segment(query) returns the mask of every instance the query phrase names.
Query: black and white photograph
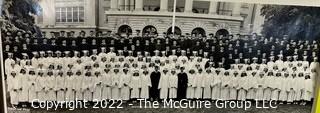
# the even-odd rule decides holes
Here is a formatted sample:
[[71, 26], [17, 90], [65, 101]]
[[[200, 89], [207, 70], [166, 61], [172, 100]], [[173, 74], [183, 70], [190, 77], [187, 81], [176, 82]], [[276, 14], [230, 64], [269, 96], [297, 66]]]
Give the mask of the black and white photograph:
[[320, 66], [319, 62], [320, 36], [320, 4], [309, 5], [297, 4], [255, 3], [239, 1], [207, 0], [0, 0], [0, 23], [1, 27], [0, 42], [1, 91], [0, 96], [0, 113], [129, 113], [275, 113], [320, 113]]

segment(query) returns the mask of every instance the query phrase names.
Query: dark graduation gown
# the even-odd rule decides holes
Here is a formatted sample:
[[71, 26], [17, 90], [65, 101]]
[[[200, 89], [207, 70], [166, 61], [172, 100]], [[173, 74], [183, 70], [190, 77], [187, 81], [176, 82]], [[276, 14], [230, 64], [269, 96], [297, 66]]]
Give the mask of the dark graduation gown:
[[158, 88], [161, 75], [162, 74], [158, 71], [159, 72], [152, 72], [150, 76], [151, 81], [151, 85], [152, 85], [150, 88], [149, 92], [150, 94], [150, 98], [157, 99], [159, 99], [160, 94], [160, 90]]
[[187, 88], [188, 84], [187, 86], [188, 82], [188, 78], [187, 74], [183, 72], [184, 73], [179, 73], [178, 76], [178, 82], [177, 97], [179, 99], [185, 99], [186, 97]]

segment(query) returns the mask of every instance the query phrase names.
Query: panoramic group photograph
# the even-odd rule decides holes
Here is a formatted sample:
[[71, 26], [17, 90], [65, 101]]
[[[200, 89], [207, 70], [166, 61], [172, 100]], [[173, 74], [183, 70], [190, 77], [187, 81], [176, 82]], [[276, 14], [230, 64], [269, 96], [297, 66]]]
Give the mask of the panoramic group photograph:
[[1, 74], [0, 113], [104, 113], [108, 112], [123, 113], [199, 113], [320, 113], [320, 77], [319, 57], [320, 35], [320, 4], [313, 6], [278, 4], [270, 4], [208, 0], [0, 0], [0, 40], [0, 60]]

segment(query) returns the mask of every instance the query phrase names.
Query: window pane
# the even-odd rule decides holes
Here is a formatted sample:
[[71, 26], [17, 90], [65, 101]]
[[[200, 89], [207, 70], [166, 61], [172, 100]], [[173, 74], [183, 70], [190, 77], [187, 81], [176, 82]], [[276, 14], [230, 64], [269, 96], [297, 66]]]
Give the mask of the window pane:
[[84, 7], [79, 7], [79, 22], [84, 22]]
[[60, 22], [60, 8], [57, 8], [55, 9], [56, 13], [55, 18], [56, 18], [56, 22]]
[[72, 15], [72, 8], [70, 7], [68, 8], [67, 9], [67, 22], [72, 22], [72, 18], [73, 20]]
[[79, 20], [78, 19], [79, 17], [78, 14], [79, 16], [78, 11], [78, 7], [73, 7], [73, 22], [79, 22]]
[[61, 11], [61, 22], [66, 22], [66, 8], [62, 8]]

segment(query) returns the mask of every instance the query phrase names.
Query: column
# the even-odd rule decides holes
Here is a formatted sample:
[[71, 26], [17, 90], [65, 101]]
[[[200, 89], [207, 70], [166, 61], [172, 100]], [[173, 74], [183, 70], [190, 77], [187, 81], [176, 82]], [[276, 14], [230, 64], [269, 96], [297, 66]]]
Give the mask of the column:
[[209, 12], [209, 14], [217, 14], [217, 8], [218, 2], [212, 1], [210, 1]]
[[240, 16], [241, 4], [242, 3], [234, 3], [233, 6], [232, 12], [232, 16]]
[[168, 10], [168, 0], [161, 0], [160, 7], [160, 11], [167, 12]]
[[143, 7], [143, 0], [135, 0], [135, 11], [142, 11]]
[[125, 11], [129, 11], [130, 9], [130, 0], [125, 0], [124, 4], [125, 10]]
[[184, 12], [188, 13], [192, 13], [193, 5], [193, 0], [185, 0], [185, 7]]
[[117, 11], [118, 9], [118, 0], [111, 0], [110, 3], [110, 10], [113, 11]]
[[125, 9], [125, 0], [118, 0], [118, 4], [120, 11], [126, 10]]

